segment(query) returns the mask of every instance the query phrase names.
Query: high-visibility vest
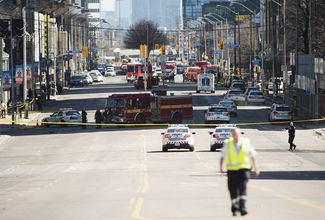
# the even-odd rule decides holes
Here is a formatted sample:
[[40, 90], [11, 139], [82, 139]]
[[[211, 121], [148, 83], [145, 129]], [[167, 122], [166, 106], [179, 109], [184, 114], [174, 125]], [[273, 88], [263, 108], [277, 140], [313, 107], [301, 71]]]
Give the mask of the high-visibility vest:
[[239, 152], [236, 151], [234, 142], [233, 138], [228, 138], [230, 139], [225, 140], [225, 144], [228, 144], [228, 149], [225, 155], [226, 169], [229, 171], [235, 171], [243, 169], [251, 169], [251, 158], [249, 150], [249, 140], [242, 138], [241, 141], [241, 147]]

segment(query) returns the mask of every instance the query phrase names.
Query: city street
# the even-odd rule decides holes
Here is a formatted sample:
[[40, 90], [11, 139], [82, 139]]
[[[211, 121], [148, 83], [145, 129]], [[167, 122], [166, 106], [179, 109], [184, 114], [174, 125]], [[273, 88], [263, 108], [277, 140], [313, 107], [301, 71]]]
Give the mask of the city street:
[[[99, 129], [92, 127], [83, 130], [79, 127], [52, 128], [29, 128], [21, 130], [12, 130], [5, 133], [11, 137], [0, 144], [0, 219], [12, 220], [21, 219], [41, 220], [46, 219], [58, 220], [63, 219], [146, 219], [150, 220], [195, 219], [232, 219], [230, 209], [230, 200], [227, 188], [227, 177], [219, 173], [219, 152], [209, 152], [210, 128], [191, 128], [195, 133], [195, 152], [176, 150], [162, 153], [161, 134], [165, 129], [160, 127], [152, 128], [148, 127], [122, 128], [114, 127]], [[250, 138], [258, 153], [258, 165], [262, 174], [257, 178], [253, 177], [248, 186], [248, 219], [324, 219], [325, 213], [325, 140], [320, 136], [316, 135], [313, 129], [301, 126], [297, 128], [296, 138], [297, 150], [288, 152], [287, 133], [284, 129], [286, 125], [261, 125], [243, 125], [244, 136]], [[89, 113], [89, 119], [93, 122], [93, 113], [97, 108], [104, 109], [105, 101], [110, 93], [127, 92], [136, 92], [132, 84], [126, 84], [123, 77], [106, 78], [104, 83], [87, 87], [72, 89], [48, 104], [46, 108], [56, 110], [67, 106], [77, 110], [86, 109]], [[195, 94], [195, 84], [169, 84], [169, 92], [177, 94], [193, 94], [193, 99], [195, 112], [194, 123], [203, 123], [203, 111], [211, 104], [217, 103], [226, 90], [218, 90], [216, 94]], [[267, 121], [267, 106], [239, 106], [238, 117], [232, 119], [232, 123], [255, 122]]]

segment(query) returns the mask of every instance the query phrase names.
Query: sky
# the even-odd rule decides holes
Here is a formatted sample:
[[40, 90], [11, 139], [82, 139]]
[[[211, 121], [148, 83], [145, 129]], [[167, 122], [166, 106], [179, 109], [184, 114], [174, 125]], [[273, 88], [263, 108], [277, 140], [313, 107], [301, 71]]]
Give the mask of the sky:
[[101, 0], [102, 10], [103, 11], [113, 11], [115, 8], [115, 0]]

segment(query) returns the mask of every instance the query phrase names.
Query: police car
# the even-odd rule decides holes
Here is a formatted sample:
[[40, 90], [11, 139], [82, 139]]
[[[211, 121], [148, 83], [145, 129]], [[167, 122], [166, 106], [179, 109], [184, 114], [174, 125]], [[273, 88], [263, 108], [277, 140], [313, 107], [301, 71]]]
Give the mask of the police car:
[[161, 133], [162, 137], [162, 152], [166, 152], [170, 149], [189, 149], [189, 151], [194, 151], [194, 136], [195, 132], [191, 132], [188, 126], [183, 124], [179, 124], [181, 125], [169, 125], [165, 132]]
[[230, 113], [226, 107], [222, 105], [211, 105], [205, 113], [205, 122], [207, 123], [220, 122], [224, 122], [229, 123], [230, 121]]
[[213, 132], [209, 132], [210, 136], [211, 134], [210, 147], [210, 151], [214, 151], [217, 149], [223, 148], [222, 147], [225, 140], [231, 137], [231, 133], [234, 128], [236, 128], [236, 125], [223, 125], [221, 126], [217, 126]]
[[42, 121], [42, 126], [44, 126], [48, 127], [51, 125], [55, 124], [57, 123], [62, 125], [60, 126], [65, 126], [67, 125], [63, 123], [69, 122], [76, 123], [80, 123], [82, 122], [82, 118], [80, 113], [79, 112], [79, 111], [68, 108], [66, 109], [61, 109], [57, 112], [55, 112], [48, 117], [43, 118]]

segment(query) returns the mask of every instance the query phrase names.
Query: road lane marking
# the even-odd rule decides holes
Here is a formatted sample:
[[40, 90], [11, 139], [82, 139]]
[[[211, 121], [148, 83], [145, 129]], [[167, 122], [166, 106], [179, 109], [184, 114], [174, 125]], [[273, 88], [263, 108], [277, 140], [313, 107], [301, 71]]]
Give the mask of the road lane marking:
[[320, 210], [324, 212], [325, 212], [325, 206], [322, 206], [314, 204], [309, 201], [301, 199], [295, 198], [280, 194], [276, 195], [277, 197], [290, 201], [297, 203], [304, 206]]

